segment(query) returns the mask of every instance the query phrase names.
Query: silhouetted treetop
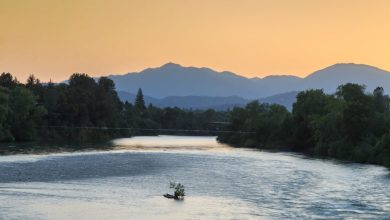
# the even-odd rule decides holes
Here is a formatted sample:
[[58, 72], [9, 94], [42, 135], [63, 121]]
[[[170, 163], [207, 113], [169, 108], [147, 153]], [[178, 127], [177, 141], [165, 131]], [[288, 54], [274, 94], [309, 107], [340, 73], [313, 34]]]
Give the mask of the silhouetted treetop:
[[141, 88], [139, 88], [139, 89], [136, 96], [135, 105], [136, 110], [140, 113], [144, 112], [145, 108], [146, 109], [143, 93]]

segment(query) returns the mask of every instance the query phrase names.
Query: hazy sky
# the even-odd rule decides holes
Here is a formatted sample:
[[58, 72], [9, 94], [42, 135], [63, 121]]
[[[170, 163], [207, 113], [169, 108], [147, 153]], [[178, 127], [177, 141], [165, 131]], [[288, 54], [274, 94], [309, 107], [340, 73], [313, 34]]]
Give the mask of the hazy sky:
[[250, 77], [274, 74], [289, 74], [304, 76], [315, 70], [335, 63], [344, 62], [364, 63], [390, 70], [390, 0], [190, 0], [54, 0], [0, 0], [0, 72], [11, 72], [23, 82], [30, 72], [45, 81], [51, 78], [55, 81], [66, 79], [72, 72], [84, 72], [94, 76], [138, 71], [148, 67], [159, 66], [170, 61], [187, 66], [206, 66], [220, 71], [227, 70]]

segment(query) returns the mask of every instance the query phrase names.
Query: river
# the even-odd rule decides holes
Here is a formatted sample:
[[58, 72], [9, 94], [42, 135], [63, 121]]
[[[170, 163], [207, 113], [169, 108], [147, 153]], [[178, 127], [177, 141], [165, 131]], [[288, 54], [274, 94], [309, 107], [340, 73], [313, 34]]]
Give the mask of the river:
[[[389, 170], [379, 166], [348, 163], [332, 160], [315, 159], [292, 153], [274, 153], [241, 148], [234, 148], [218, 143], [214, 137], [156, 136], [158, 137], [138, 137], [113, 140], [113, 150], [49, 154], [45, 155], [13, 155], [0, 157], [0, 219], [328, 219], [390, 219], [390, 177]], [[183, 201], [176, 201], [164, 198], [163, 194], [173, 192], [169, 187], [170, 180], [184, 184], [187, 195]]]

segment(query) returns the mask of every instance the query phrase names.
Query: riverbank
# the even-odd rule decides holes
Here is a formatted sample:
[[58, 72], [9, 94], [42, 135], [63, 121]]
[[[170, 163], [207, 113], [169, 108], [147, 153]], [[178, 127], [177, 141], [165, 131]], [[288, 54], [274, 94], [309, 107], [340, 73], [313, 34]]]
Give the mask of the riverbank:
[[[341, 158], [320, 154], [311, 148], [301, 151], [295, 150], [291, 147], [279, 145], [274, 145], [267, 147], [261, 147], [254, 145], [247, 146], [248, 140], [241, 143], [231, 143], [220, 137], [215, 137], [218, 142], [216, 145], [211, 145], [207, 140], [208, 136], [185, 136], [160, 135], [148, 134], [150, 135], [135, 136], [131, 138], [129, 137], [123, 137], [115, 139], [110, 139], [103, 141], [88, 142], [84, 143], [57, 141], [52, 141], [45, 143], [41, 142], [9, 143], [0, 143], [0, 156], [23, 154], [30, 154], [39, 155], [63, 153], [99, 151], [122, 150], [143, 150], [156, 151], [179, 150], [227, 150], [231, 147], [236, 148], [244, 148], [262, 150], [273, 153], [284, 152], [289, 152], [302, 154], [310, 158], [316, 158], [332, 160], [337, 160], [354, 163], [381, 165], [390, 169], [390, 167], [383, 164], [372, 162], [363, 162], [349, 159]], [[186, 143], [187, 137], [192, 137], [191, 144]], [[143, 147], [144, 143], [148, 143], [148, 148]], [[175, 139], [175, 144], [170, 143]]]
[[113, 150], [111, 145], [108, 140], [107, 142], [96, 142], [92, 143], [92, 142], [82, 144], [78, 143], [51, 142], [47, 143], [34, 142], [14, 143], [15, 142], [7, 143], [0, 143], [0, 155], [2, 156], [20, 154], [37, 154], [39, 155], [44, 154], [48, 154], [68, 152], [74, 152], [93, 151], [100, 150], [102, 151]]
[[[368, 164], [378, 165], [386, 167], [390, 169], [390, 163], [381, 163], [372, 159], [373, 160], [362, 160], [358, 157], [354, 157], [351, 154], [350, 157], [344, 157], [332, 156], [327, 152], [318, 151], [317, 148], [296, 148], [286, 145], [275, 144], [271, 145], [263, 146], [263, 147], [252, 140], [248, 141], [248, 139], [237, 142], [238, 139], [234, 139], [236, 142], [231, 142], [225, 137], [219, 137], [217, 139], [220, 143], [227, 144], [234, 147], [239, 148], [248, 148], [261, 150], [265, 150], [271, 152], [290, 152], [299, 153], [313, 158], [317, 158], [334, 160], [334, 159], [353, 163]], [[248, 145], [248, 143], [249, 142], [252, 144]]]
[[[45, 143], [36, 142], [16, 143], [4, 143], [0, 144], [0, 155], [31, 154], [48, 154], [70, 152], [104, 151], [116, 150], [153, 151], [164, 151], [187, 150], [227, 150], [231, 148], [231, 146], [216, 142], [214, 143], [210, 143], [209, 139], [212, 138], [216, 139], [216, 136], [188, 136], [166, 135], [139, 135], [141, 136], [128, 137], [124, 137], [103, 141], [89, 142], [85, 143], [69, 142], [58, 141], [58, 142], [53, 141]], [[143, 146], [147, 143], [147, 147]]]

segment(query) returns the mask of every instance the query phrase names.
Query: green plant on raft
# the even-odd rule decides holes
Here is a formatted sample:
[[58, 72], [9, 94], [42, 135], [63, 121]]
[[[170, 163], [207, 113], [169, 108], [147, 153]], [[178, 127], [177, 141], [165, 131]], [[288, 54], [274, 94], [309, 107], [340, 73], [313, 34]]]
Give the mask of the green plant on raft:
[[184, 199], [185, 193], [184, 185], [183, 185], [180, 183], [170, 182], [170, 188], [174, 189], [175, 190], [174, 193], [174, 198], [177, 199], [181, 200]]

